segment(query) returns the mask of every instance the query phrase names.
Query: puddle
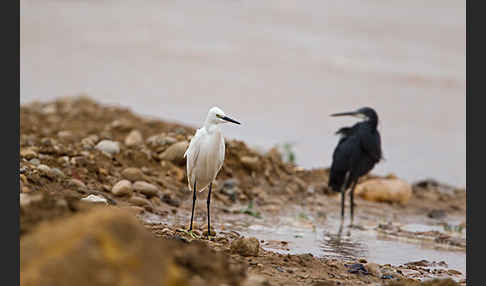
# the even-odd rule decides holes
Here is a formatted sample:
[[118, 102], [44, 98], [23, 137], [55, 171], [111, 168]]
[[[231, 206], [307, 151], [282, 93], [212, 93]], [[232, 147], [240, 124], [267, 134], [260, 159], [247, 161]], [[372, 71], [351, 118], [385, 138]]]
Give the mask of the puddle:
[[[345, 226], [339, 235], [339, 224], [331, 222], [316, 228], [300, 227], [289, 225], [266, 226], [260, 225], [251, 225], [247, 227], [236, 227], [235, 230], [246, 236], [253, 236], [263, 241], [262, 246], [265, 249], [286, 254], [295, 254], [310, 253], [317, 257], [330, 257], [343, 259], [344, 261], [356, 258], [362, 258], [380, 264], [400, 265], [414, 261], [425, 260], [438, 262], [445, 261], [448, 265], [447, 269], [454, 269], [466, 274], [466, 252], [461, 250], [445, 250], [435, 248], [433, 243], [425, 241], [421, 243], [404, 241], [379, 234], [371, 228], [363, 229], [350, 229]], [[415, 224], [403, 227], [414, 231], [443, 230], [442, 227]], [[274, 241], [285, 241], [285, 247], [276, 247]]]

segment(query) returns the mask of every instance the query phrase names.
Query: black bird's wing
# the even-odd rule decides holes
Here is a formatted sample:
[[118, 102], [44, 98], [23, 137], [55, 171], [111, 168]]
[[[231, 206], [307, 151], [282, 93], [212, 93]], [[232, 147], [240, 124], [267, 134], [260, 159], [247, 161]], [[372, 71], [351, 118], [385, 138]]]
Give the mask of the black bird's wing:
[[370, 131], [372, 130], [365, 130], [362, 132], [360, 132], [361, 144], [361, 146], [363, 150], [367, 155], [371, 157], [375, 164], [376, 163], [378, 162], [382, 159], [381, 140], [378, 130]]
[[333, 159], [330, 172], [330, 176], [328, 186], [333, 190], [339, 193], [344, 185], [345, 190], [349, 185], [349, 181], [348, 177], [352, 167], [352, 160], [356, 153], [360, 151], [360, 145], [359, 138], [355, 135], [356, 131], [357, 123], [353, 127], [344, 127], [338, 130], [336, 133], [342, 135], [334, 151], [333, 155]]

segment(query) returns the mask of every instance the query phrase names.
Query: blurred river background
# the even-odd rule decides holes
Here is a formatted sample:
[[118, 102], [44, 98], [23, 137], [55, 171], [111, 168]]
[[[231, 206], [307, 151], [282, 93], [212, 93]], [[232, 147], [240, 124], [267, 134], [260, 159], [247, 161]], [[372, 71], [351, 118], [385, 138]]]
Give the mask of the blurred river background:
[[242, 140], [264, 150], [286, 142], [292, 143], [298, 165], [307, 168], [330, 166], [333, 150], [339, 139], [333, 133], [342, 126], [353, 124], [356, 119], [332, 118], [329, 114], [370, 106], [377, 110], [381, 121], [379, 125], [385, 159], [371, 172], [382, 175], [393, 173], [409, 181], [431, 178], [465, 188], [466, 181], [466, 2], [455, 0], [407, 1], [367, 1], [213, 0], [187, 1], [159, 0], [131, 1], [21, 0], [20, 100], [22, 104], [36, 100], [47, 101], [63, 96], [85, 94], [102, 103], [121, 105], [141, 114], [200, 127], [209, 108], [216, 105], [244, 125], [223, 127], [225, 137]]

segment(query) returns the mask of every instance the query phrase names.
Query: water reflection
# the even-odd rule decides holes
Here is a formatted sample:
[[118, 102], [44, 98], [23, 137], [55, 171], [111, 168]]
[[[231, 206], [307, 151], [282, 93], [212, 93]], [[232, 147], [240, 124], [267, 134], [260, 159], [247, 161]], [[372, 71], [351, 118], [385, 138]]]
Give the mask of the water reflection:
[[366, 246], [362, 243], [356, 240], [351, 238], [351, 228], [347, 228], [344, 234], [342, 225], [341, 225], [336, 233], [328, 231], [323, 231], [323, 237], [319, 243], [320, 249], [324, 252], [322, 256], [331, 257], [338, 257], [348, 259], [359, 257], [363, 257], [367, 256], [368, 250]]

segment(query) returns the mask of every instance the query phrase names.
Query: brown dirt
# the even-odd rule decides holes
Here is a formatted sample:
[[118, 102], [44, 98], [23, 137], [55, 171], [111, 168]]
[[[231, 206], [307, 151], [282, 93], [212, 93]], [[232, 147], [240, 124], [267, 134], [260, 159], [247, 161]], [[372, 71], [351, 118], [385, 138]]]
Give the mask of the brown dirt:
[[[27, 241], [39, 239], [50, 234], [44, 230], [51, 224], [61, 224], [73, 217], [96, 214], [94, 204], [80, 201], [83, 197], [93, 194], [107, 199], [111, 209], [121, 209], [134, 214], [153, 214], [168, 218], [175, 214], [190, 214], [190, 199], [184, 162], [161, 161], [158, 156], [174, 142], [189, 140], [195, 132], [194, 128], [134, 115], [126, 108], [102, 106], [85, 97], [62, 99], [47, 103], [31, 103], [20, 108], [20, 151], [21, 155], [20, 168], [21, 195], [34, 199], [20, 207], [21, 243], [21, 257], [38, 257], [45, 255], [27, 247]], [[316, 258], [311, 255], [285, 255], [261, 249], [257, 257], [246, 257], [231, 252], [230, 243], [240, 235], [227, 230], [221, 231], [212, 239], [194, 238], [178, 229], [185, 227], [175, 223], [155, 224], [144, 224], [159, 239], [152, 241], [139, 234], [150, 245], [178, 242], [172, 248], [174, 265], [188, 273], [190, 285], [222, 284], [233, 285], [362, 285], [372, 283], [384, 284], [389, 282], [372, 275], [350, 273], [346, 262], [335, 259]], [[275, 148], [263, 155], [248, 148], [244, 142], [228, 139], [225, 163], [214, 184], [213, 200], [219, 207], [212, 209], [212, 216], [221, 217], [233, 206], [253, 202], [259, 210], [270, 215], [275, 214], [284, 206], [301, 205], [311, 212], [337, 213], [339, 207], [333, 193], [327, 187], [328, 169], [303, 170], [297, 166], [283, 162]], [[434, 210], [442, 210], [448, 215], [466, 217], [466, 192], [431, 181], [414, 184], [412, 197], [406, 206], [371, 202], [357, 198], [358, 212], [365, 216], [380, 217], [386, 215], [392, 217], [423, 216]], [[122, 178], [122, 170], [131, 167], [139, 168], [143, 173], [143, 180], [160, 188], [154, 197], [135, 192], [137, 196], [148, 199], [139, 206], [134, 206], [130, 196], [116, 197], [111, 192], [112, 186]], [[92, 147], [103, 138], [120, 142], [120, 152], [110, 158]], [[141, 144], [128, 147], [123, 144], [126, 136], [134, 129], [140, 131], [144, 139]], [[38, 168], [32, 158], [47, 166], [60, 170], [64, 175], [55, 174]], [[41, 266], [21, 264], [21, 271], [39, 271]], [[168, 140], [154, 144], [146, 140], [156, 134]], [[81, 274], [97, 270], [93, 265], [78, 266]], [[419, 281], [398, 273], [397, 277], [403, 281]], [[436, 243], [463, 243], [442, 238]], [[259, 164], [248, 164], [246, 158], [256, 158]], [[153, 275], [151, 267], [146, 267], [147, 279]], [[87, 143], [87, 137], [97, 135], [93, 143]], [[106, 228], [102, 223], [91, 228]], [[377, 177], [370, 174], [362, 180]], [[66, 262], [70, 255], [58, 261]], [[199, 230], [200, 234], [205, 230], [203, 225]], [[40, 285], [26, 282], [22, 285]], [[33, 151], [33, 155], [27, 155], [28, 151]]]

